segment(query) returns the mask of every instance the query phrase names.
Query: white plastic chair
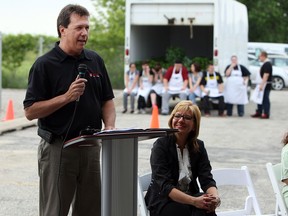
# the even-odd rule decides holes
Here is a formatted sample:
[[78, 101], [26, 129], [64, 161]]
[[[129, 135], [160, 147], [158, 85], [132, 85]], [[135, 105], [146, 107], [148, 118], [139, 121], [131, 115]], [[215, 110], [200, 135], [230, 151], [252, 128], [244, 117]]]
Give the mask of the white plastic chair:
[[144, 198], [144, 193], [147, 191], [151, 181], [151, 173], [147, 173], [139, 177], [138, 175], [138, 204], [140, 211], [141, 216], [149, 216], [149, 212], [146, 206], [146, 204]]
[[278, 216], [287, 216], [287, 209], [285, 204], [283, 198], [280, 185], [281, 185], [281, 165], [280, 163], [273, 165], [271, 163], [267, 163], [266, 166], [268, 173], [272, 186], [273, 190], [275, 194], [276, 198], [275, 215]]
[[242, 165], [241, 169], [234, 168], [230, 168], [216, 169], [212, 170], [213, 177], [216, 182], [216, 185], [219, 186], [227, 185], [228, 186], [246, 186], [246, 187], [248, 191], [248, 195], [246, 198], [245, 204], [245, 208], [243, 209], [238, 209], [231, 211], [216, 212], [218, 216], [239, 216], [250, 215], [253, 213], [253, 209], [255, 214], [256, 215], [261, 215], [261, 211], [257, 200], [253, 184], [247, 167]]

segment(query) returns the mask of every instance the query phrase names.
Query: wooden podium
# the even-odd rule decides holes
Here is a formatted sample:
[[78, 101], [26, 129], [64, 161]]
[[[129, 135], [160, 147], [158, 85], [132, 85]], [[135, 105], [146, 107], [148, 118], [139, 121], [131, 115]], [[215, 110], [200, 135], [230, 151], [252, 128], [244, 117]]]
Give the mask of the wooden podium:
[[101, 196], [101, 216], [137, 216], [137, 191], [138, 169], [138, 141], [150, 139], [164, 136], [178, 131], [174, 129], [122, 129], [120, 130], [115, 130], [103, 131], [90, 135], [84, 135], [68, 141], [64, 143], [64, 148], [71, 147], [85, 147], [94, 145], [101, 140], [102, 142], [102, 173]]

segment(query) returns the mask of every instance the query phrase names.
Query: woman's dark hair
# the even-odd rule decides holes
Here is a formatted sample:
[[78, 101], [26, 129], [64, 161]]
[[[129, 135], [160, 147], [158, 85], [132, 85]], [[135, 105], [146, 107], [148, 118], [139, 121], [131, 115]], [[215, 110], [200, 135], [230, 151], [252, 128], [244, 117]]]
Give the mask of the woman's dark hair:
[[286, 132], [282, 140], [282, 142], [284, 145], [288, 144], [288, 132]]
[[145, 64], [149, 65], [149, 61], [148, 60], [144, 60], [143, 62], [142, 60], [142, 65], [147, 65]]
[[87, 16], [89, 17], [90, 15], [87, 9], [79, 5], [74, 4], [70, 4], [66, 6], [60, 11], [60, 12], [57, 19], [57, 29], [59, 39], [61, 36], [61, 34], [59, 30], [59, 27], [62, 26], [66, 28], [67, 28], [70, 23], [70, 18], [72, 14], [76, 14], [82, 17], [83, 16]]
[[200, 72], [201, 70], [201, 68], [199, 64], [197, 63], [191, 63], [190, 68], [193, 64], [196, 72]]
[[158, 71], [162, 69], [162, 68], [161, 64], [157, 62], [154, 67], [155, 70]]
[[129, 64], [129, 68], [133, 65], [137, 66], [136, 65], [133, 61], [132, 63]]

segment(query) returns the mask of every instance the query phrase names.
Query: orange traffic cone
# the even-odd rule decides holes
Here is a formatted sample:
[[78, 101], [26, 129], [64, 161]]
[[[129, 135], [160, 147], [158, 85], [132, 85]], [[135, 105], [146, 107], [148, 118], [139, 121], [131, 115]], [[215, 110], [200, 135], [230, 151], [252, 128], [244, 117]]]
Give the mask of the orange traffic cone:
[[14, 118], [14, 114], [13, 101], [10, 99], [8, 102], [8, 103], [6, 114], [6, 118], [5, 116], [4, 121], [11, 120], [15, 119]]
[[150, 128], [159, 128], [159, 120], [158, 111], [158, 107], [157, 105], [153, 105], [152, 110], [152, 116], [150, 126]]

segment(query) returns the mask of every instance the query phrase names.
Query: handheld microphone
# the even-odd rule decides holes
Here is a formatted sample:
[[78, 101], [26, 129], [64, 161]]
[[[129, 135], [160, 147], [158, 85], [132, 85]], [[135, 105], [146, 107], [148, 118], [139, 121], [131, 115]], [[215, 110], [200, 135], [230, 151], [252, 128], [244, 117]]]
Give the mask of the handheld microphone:
[[[87, 69], [87, 65], [85, 64], [79, 64], [78, 68], [78, 72], [79, 78], [85, 78], [85, 76]], [[79, 102], [80, 97], [75, 101]]]
[[85, 78], [85, 76], [87, 69], [87, 65], [85, 64], [79, 64], [78, 69], [79, 78]]

